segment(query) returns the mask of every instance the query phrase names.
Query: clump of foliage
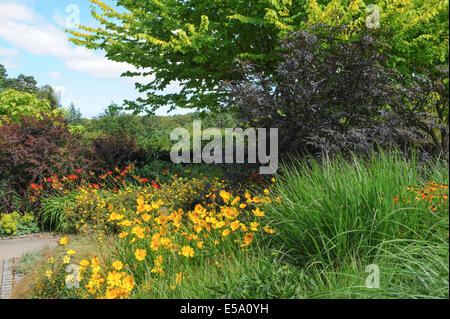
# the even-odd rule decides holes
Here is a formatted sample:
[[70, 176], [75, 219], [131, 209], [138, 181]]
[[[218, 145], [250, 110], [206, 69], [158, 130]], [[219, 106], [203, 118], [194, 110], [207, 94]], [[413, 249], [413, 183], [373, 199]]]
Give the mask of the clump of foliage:
[[4, 89], [0, 94], [0, 118], [0, 124], [6, 119], [17, 123], [21, 121], [24, 116], [40, 118], [42, 119], [42, 114], [57, 114], [61, 113], [61, 110], [57, 110], [51, 107], [49, 100], [39, 98], [34, 94], [8, 89]]
[[0, 175], [6, 184], [5, 189], [14, 191], [25, 199], [30, 183], [40, 183], [46, 177], [55, 174], [63, 174], [74, 171], [77, 169], [89, 167], [92, 162], [89, 158], [89, 148], [78, 143], [81, 137], [69, 131], [69, 125], [66, 119], [60, 115], [49, 115], [41, 112], [41, 119], [27, 116], [22, 116], [20, 123], [16, 123], [3, 119], [4, 123], [0, 128], [0, 168]]
[[146, 161], [146, 153], [137, 143], [136, 137], [123, 134], [117, 134], [115, 135], [107, 135], [98, 137], [92, 140], [92, 144], [95, 158], [98, 162], [98, 170], [102, 171], [111, 170], [117, 167], [124, 167], [129, 164], [134, 163], [138, 165]]
[[0, 215], [0, 237], [4, 237], [24, 235], [40, 231], [37, 222], [32, 214], [21, 215], [17, 212], [12, 212], [12, 213]]
[[[376, 31], [388, 45], [382, 50], [390, 55], [388, 64], [406, 75], [433, 69], [438, 65], [448, 66], [448, 21], [449, 3], [444, 0], [419, 1], [415, 0], [375, 0], [370, 3], [378, 7], [366, 5], [362, 0], [342, 1], [293, 0], [278, 0], [215, 2], [212, 6], [209, 1], [166, 2], [144, 1], [115, 1], [116, 9], [99, 0], [90, 0], [94, 5], [92, 12], [101, 27], [95, 28], [80, 26], [79, 30], [69, 30], [74, 43], [92, 49], [105, 49], [110, 59], [144, 68], [142, 72], [128, 72], [127, 75], [155, 75], [154, 80], [148, 84], [138, 84], [138, 91], [148, 93], [147, 98], [140, 98], [134, 103], [129, 103], [131, 109], [141, 111], [147, 108], [151, 111], [161, 106], [172, 104], [183, 107], [217, 109], [226, 96], [217, 89], [222, 81], [238, 79], [240, 75], [232, 71], [234, 59], [238, 58], [258, 65], [260, 71], [274, 74], [280, 46], [279, 42], [289, 31], [306, 30], [313, 24], [324, 23], [331, 25], [346, 25], [358, 29], [365, 26], [367, 20], [379, 19]], [[181, 82], [182, 90], [178, 93], [161, 95], [156, 93], [170, 85], [174, 81]]]
[[306, 31], [290, 33], [283, 41], [281, 60], [274, 75], [257, 72], [253, 66], [244, 64], [242, 68], [244, 80], [231, 82], [228, 87], [228, 91], [232, 97], [229, 107], [235, 107], [239, 116], [243, 121], [252, 123], [256, 127], [277, 127], [279, 131], [279, 144], [282, 152], [291, 151], [307, 151], [313, 153], [348, 151], [370, 153], [375, 144], [382, 146], [399, 145], [403, 146], [418, 140], [424, 143], [428, 139], [415, 128], [415, 123], [418, 116], [411, 108], [405, 105], [410, 99], [409, 91], [400, 86], [401, 79], [383, 65], [386, 57], [378, 53], [379, 43], [368, 35], [359, 35], [346, 28], [333, 28], [318, 26], [314, 34]]

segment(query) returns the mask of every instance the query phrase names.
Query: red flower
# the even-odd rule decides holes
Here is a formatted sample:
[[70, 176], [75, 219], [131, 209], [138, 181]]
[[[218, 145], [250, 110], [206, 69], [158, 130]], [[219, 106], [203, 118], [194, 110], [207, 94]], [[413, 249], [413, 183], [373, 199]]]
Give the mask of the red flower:
[[163, 172], [163, 175], [165, 175], [168, 171], [166, 168]]
[[111, 171], [109, 171], [105, 174], [108, 175], [112, 175], [114, 173]]
[[142, 178], [141, 177], [140, 182], [145, 183], [143, 182], [148, 182], [148, 178]]
[[43, 190], [43, 185], [38, 185], [34, 183], [31, 183], [30, 186], [30, 188], [34, 190], [34, 191]]
[[68, 176], [68, 179], [73, 180], [75, 180], [79, 177], [76, 175], [72, 174]]
[[96, 189], [100, 189], [100, 185], [96, 184], [92, 184], [92, 188]]
[[157, 189], [161, 188], [160, 187], [156, 182], [152, 181], [152, 186]]
[[81, 174], [83, 172], [82, 169], [78, 169], [75, 171], [79, 174]]

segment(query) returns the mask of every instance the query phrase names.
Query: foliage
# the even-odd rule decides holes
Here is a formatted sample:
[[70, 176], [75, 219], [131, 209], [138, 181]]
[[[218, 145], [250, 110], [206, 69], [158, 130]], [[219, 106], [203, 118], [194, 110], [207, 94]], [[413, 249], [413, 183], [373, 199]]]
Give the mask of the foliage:
[[7, 89], [0, 93], [0, 117], [4, 118], [0, 120], [1, 121], [7, 119], [17, 123], [21, 121], [23, 117], [33, 117], [42, 119], [42, 113], [47, 114], [60, 114], [60, 112], [52, 108], [48, 100], [38, 98], [37, 96], [30, 93]]
[[117, 167], [124, 167], [129, 164], [133, 163], [140, 164], [146, 160], [144, 150], [140, 147], [138, 145], [135, 137], [124, 134], [118, 134], [114, 135], [107, 135], [93, 139], [92, 142], [94, 152], [94, 156], [98, 163], [99, 171], [111, 170]]
[[348, 163], [342, 160], [326, 160], [320, 164], [314, 161], [296, 161], [291, 165], [282, 167], [283, 178], [278, 180], [274, 190], [281, 198], [281, 203], [272, 205], [266, 210], [279, 231], [276, 239], [297, 263], [303, 265], [308, 261], [314, 260], [326, 264], [333, 265], [356, 256], [363, 258], [371, 258], [381, 243], [397, 239], [414, 240], [419, 238], [425, 241], [438, 234], [438, 238], [447, 238], [448, 218], [448, 168], [437, 165], [426, 165], [435, 169], [428, 170], [418, 167], [414, 161], [408, 162], [397, 156], [382, 154], [366, 161], [355, 157]]
[[387, 55], [386, 65], [398, 71], [410, 82], [414, 82], [427, 87], [429, 98], [427, 103], [419, 106], [425, 117], [417, 120], [420, 128], [433, 138], [434, 142], [441, 152], [448, 156], [449, 148], [448, 142], [449, 84], [448, 76], [449, 62], [449, 3], [445, 0], [433, 0], [429, 1], [413, 0], [384, 0], [372, 1], [377, 7], [366, 6], [363, 1], [355, 0], [349, 3], [344, 1], [324, 1], [308, 0], [308, 18], [307, 23], [309, 27], [317, 23], [324, 23], [335, 26], [348, 25], [358, 29], [363, 28], [369, 16], [378, 15], [379, 25], [372, 30], [372, 35], [385, 44], [379, 51]]
[[0, 91], [7, 89], [19, 91], [33, 94], [38, 92], [39, 90], [37, 86], [37, 82], [33, 76], [26, 76], [21, 74], [16, 78], [8, 78], [7, 72], [4, 66], [0, 63]]
[[[218, 109], [225, 96], [215, 89], [225, 80], [235, 80], [240, 76], [233, 72], [235, 59], [247, 60], [253, 64], [257, 64], [261, 71], [268, 73], [274, 72], [278, 56], [279, 41], [288, 31], [302, 31], [317, 23], [344, 25], [360, 28], [373, 12], [362, 0], [345, 1], [335, 0], [320, 1], [310, 0], [219, 1], [212, 5], [207, 1], [190, 1], [182, 4], [175, 1], [162, 2], [152, 1], [116, 1], [118, 11], [99, 0], [90, 0], [96, 5], [91, 14], [102, 26], [98, 28], [82, 26], [76, 31], [70, 31], [74, 43], [88, 48], [106, 50], [110, 59], [144, 68], [144, 72], [128, 72], [127, 75], [154, 75], [155, 79], [147, 85], [137, 84], [139, 91], [148, 93], [148, 99], [141, 98], [135, 103], [129, 103], [132, 110], [141, 111], [148, 107], [153, 110], [162, 105], [175, 104], [182, 107]], [[432, 70], [437, 64], [448, 64], [448, 1], [442, 0], [425, 1], [417, 0], [378, 0], [372, 2], [378, 6], [380, 15], [380, 29], [375, 30], [390, 45], [384, 50], [391, 56], [390, 65], [410, 75], [414, 72], [411, 68]], [[183, 83], [180, 94], [157, 95], [155, 91], [162, 90], [175, 80]]]
[[26, 214], [22, 216], [18, 212], [14, 212], [7, 214], [0, 214], [0, 237], [5, 237], [25, 235], [30, 233], [39, 232], [39, 228], [37, 222], [34, 218], [32, 214]]
[[[342, 151], [351, 151], [370, 154], [375, 144], [386, 147], [397, 144], [403, 146], [418, 141], [424, 144], [427, 140], [415, 126], [416, 120], [422, 113], [415, 112], [404, 104], [420, 95], [420, 91], [411, 93], [408, 87], [399, 87], [399, 78], [383, 66], [384, 56], [377, 53], [379, 44], [369, 36], [360, 36], [345, 28], [331, 28], [318, 26], [315, 34], [304, 31], [290, 33], [283, 43], [282, 60], [278, 66], [274, 77], [259, 73], [251, 66], [243, 65], [244, 80], [230, 83], [227, 89], [233, 98], [229, 107], [237, 107], [239, 116], [245, 122], [249, 122], [255, 127], [277, 127], [279, 131], [279, 144], [282, 152], [291, 151], [307, 151], [315, 154], [324, 152], [331, 153]], [[349, 37], [348, 41], [341, 41], [342, 36]]]
[[[214, 90], [223, 79], [234, 79], [235, 75], [231, 72], [234, 58], [239, 57], [257, 60], [268, 69], [273, 68], [273, 63], [277, 58], [274, 53], [279, 32], [289, 28], [288, 23], [298, 23], [304, 2], [296, 0], [232, 1], [217, 1], [212, 5], [204, 1], [190, 1], [184, 5], [173, 1], [162, 2], [148, 1], [116, 1], [122, 14], [100, 1], [90, 0], [96, 6], [92, 11], [92, 16], [101, 23], [102, 27], [98, 28], [80, 26], [80, 30], [69, 32], [74, 36], [71, 40], [76, 44], [85, 46], [89, 48], [106, 50], [110, 59], [117, 61], [125, 61], [135, 66], [144, 68], [143, 75], [155, 74], [155, 79], [147, 85], [137, 84], [138, 89], [148, 94], [148, 99], [140, 98], [138, 102], [154, 110], [159, 106], [168, 104], [191, 108], [210, 109], [218, 109], [221, 93]], [[160, 95], [151, 91], [163, 90], [175, 80], [182, 83], [183, 91], [179, 93]], [[132, 104], [135, 110], [141, 111], [144, 107]], [[128, 75], [136, 74], [131, 71]]]
[[22, 116], [20, 123], [7, 122], [0, 127], [0, 167], [0, 174], [6, 181], [6, 190], [13, 190], [23, 197], [29, 188], [30, 183], [40, 183], [44, 177], [74, 171], [75, 169], [88, 167], [92, 163], [89, 157], [89, 149], [79, 143], [80, 137], [71, 133], [67, 121], [60, 115], [48, 116], [41, 112], [41, 119], [26, 116]]

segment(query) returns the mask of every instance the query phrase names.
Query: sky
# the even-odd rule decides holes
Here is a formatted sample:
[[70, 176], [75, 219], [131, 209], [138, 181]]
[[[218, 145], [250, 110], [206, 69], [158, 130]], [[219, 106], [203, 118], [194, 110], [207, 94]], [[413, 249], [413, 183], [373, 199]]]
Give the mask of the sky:
[[[80, 25], [97, 26], [97, 22], [91, 15], [90, 0], [0, 0], [0, 63], [6, 67], [9, 77], [15, 77], [21, 74], [34, 76], [40, 86], [48, 84], [60, 93], [63, 106], [68, 107], [72, 102], [82, 112], [83, 116], [90, 118], [98, 115], [112, 102], [117, 102], [120, 106], [125, 99], [134, 100], [140, 96], [134, 85], [135, 80], [131, 78], [120, 78], [121, 73], [129, 70], [134, 71], [134, 67], [125, 63], [120, 63], [108, 60], [103, 51], [96, 51], [74, 45], [67, 40], [69, 36], [63, 29], [74, 27], [74, 23], [79, 16]], [[175, 82], [162, 93], [172, 93], [179, 89]], [[157, 111], [156, 115], [167, 115], [168, 106]], [[177, 109], [168, 115], [184, 114], [190, 111]], [[145, 83], [149, 79], [139, 78], [138, 82]], [[108, 0], [104, 2], [113, 6], [113, 2]]]

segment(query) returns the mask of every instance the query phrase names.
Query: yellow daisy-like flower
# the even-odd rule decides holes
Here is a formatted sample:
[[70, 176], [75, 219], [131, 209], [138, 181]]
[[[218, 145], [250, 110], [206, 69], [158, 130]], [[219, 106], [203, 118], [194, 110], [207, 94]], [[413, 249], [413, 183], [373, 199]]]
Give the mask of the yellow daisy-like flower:
[[241, 246], [242, 247], [246, 247], [250, 245], [253, 239], [253, 234], [249, 233], [246, 233], [243, 238], [244, 242]]
[[77, 253], [73, 250], [71, 249], [66, 252], [68, 255], [74, 255]]
[[69, 264], [70, 262], [70, 256], [69, 255], [65, 255], [63, 258], [63, 263], [65, 264]]
[[60, 245], [67, 245], [68, 241], [68, 240], [67, 236], [65, 236], [61, 238], [59, 242]]
[[230, 225], [230, 227], [233, 232], [237, 230], [240, 226], [240, 222], [237, 220], [233, 221]]
[[112, 267], [117, 270], [121, 270], [123, 267], [123, 266], [122, 262], [116, 260], [116, 262], [115, 260], [112, 264]]
[[191, 258], [193, 257], [195, 252], [193, 248], [189, 246], [183, 246], [181, 250], [181, 254], [186, 257], [191, 257]]
[[80, 261], [80, 266], [85, 267], [87, 267], [89, 265], [89, 261], [84, 259]]
[[48, 270], [45, 272], [45, 276], [49, 279], [50, 279], [53, 273], [52, 270]]
[[147, 253], [146, 250], [142, 249], [136, 249], [135, 254], [136, 259], [140, 261], [143, 261], [146, 257]]
[[121, 232], [118, 236], [120, 239], [128, 236], [129, 235], [128, 232], [124, 231], [125, 232]]
[[221, 190], [219, 193], [220, 197], [222, 197], [222, 198], [225, 202], [226, 203], [230, 200], [232, 195], [231, 194], [231, 193], [224, 191], [226, 190]]
[[265, 212], [260, 210], [258, 206], [255, 210], [252, 210], [252, 212], [253, 212], [255, 216], [260, 217], [261, 217], [265, 216]]

